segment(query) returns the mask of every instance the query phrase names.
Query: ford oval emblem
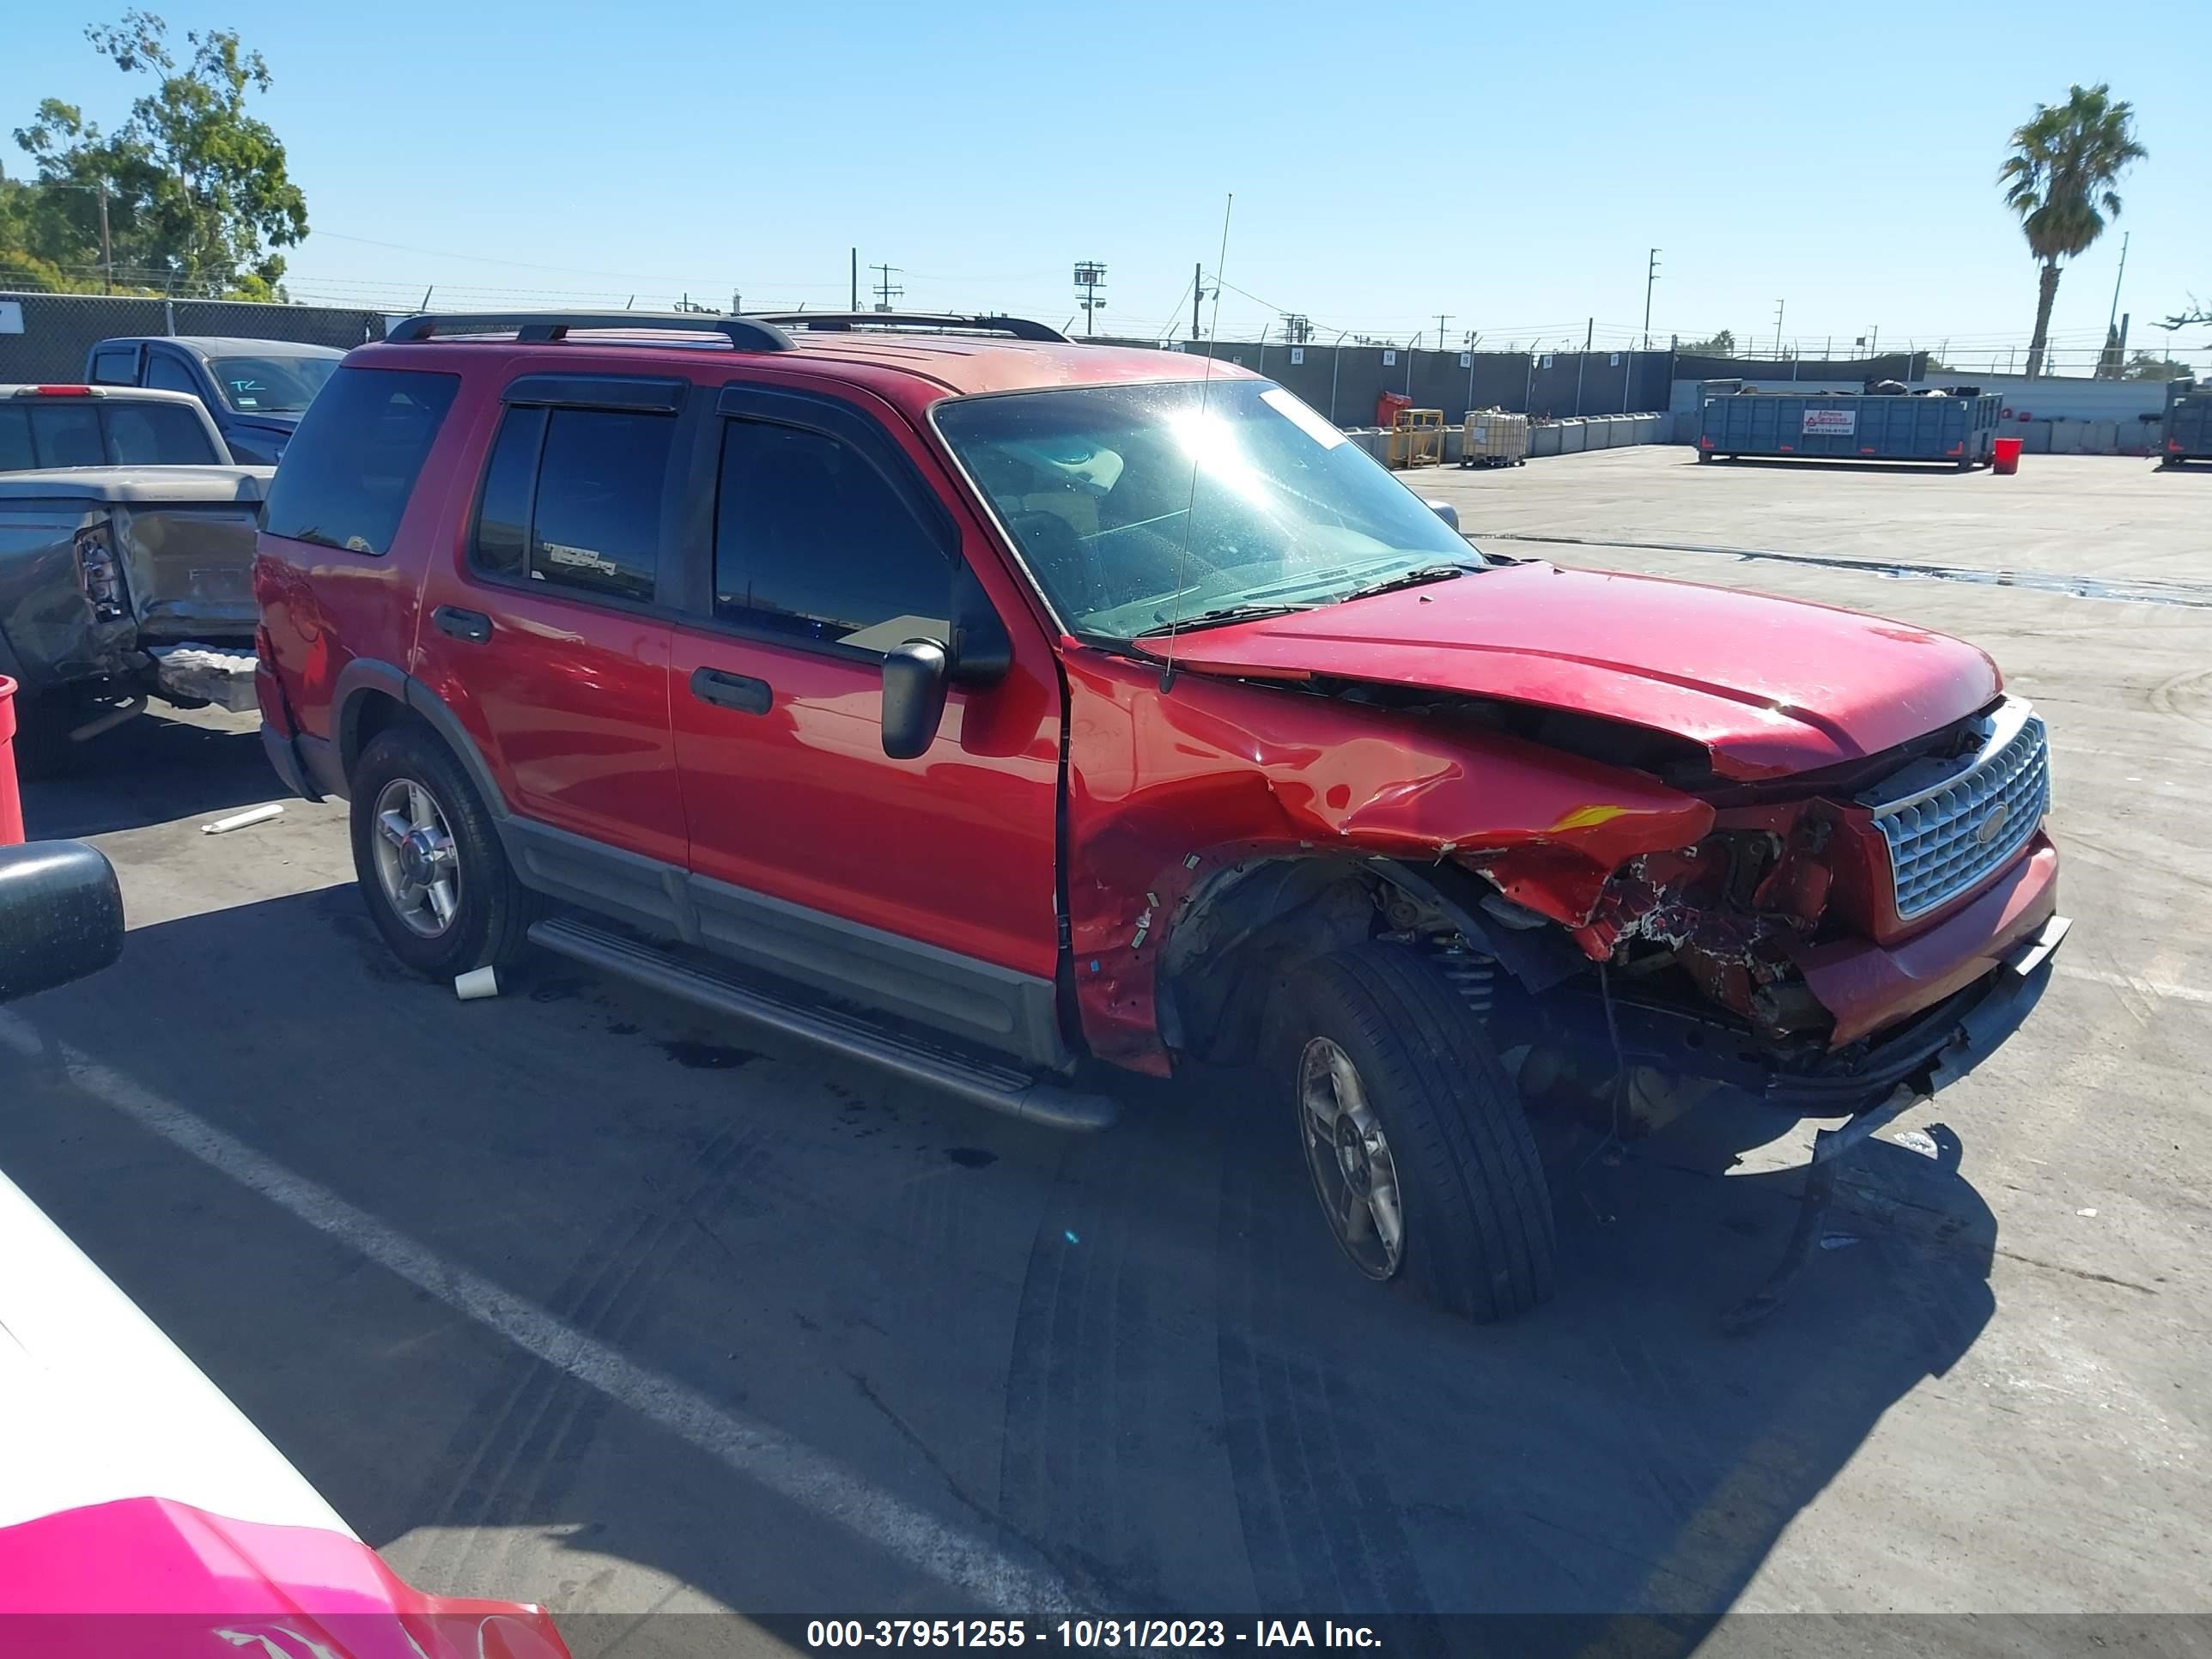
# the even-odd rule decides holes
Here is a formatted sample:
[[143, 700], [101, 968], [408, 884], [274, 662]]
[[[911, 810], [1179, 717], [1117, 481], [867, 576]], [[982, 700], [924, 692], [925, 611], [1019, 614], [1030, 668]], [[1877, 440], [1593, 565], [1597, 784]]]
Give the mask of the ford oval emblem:
[[2002, 830], [2008, 818], [2008, 806], [2001, 802], [1994, 806], [1974, 834], [1978, 843], [1985, 845], [1995, 840]]

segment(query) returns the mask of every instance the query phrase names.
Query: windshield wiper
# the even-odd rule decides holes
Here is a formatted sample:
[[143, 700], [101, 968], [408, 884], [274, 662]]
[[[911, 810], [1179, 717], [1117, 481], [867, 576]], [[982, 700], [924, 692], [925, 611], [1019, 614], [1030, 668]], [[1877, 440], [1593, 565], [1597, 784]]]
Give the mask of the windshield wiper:
[[1309, 611], [1317, 607], [1310, 603], [1275, 602], [1242, 604], [1213, 609], [1144, 629], [1128, 637], [1142, 639], [1179, 632]]
[[1486, 566], [1455, 563], [1443, 563], [1422, 567], [1360, 586], [1334, 597], [1332, 604], [1378, 595], [1396, 590], [1429, 584], [1483, 570]]

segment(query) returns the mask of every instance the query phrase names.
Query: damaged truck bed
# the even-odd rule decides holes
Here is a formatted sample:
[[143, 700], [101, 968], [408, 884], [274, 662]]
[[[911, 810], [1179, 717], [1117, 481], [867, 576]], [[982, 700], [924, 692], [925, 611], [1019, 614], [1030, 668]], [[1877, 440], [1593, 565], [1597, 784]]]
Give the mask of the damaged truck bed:
[[257, 516], [272, 468], [198, 466], [72, 467], [0, 474], [0, 672], [18, 681], [22, 750], [34, 761], [55, 759], [72, 735], [88, 735], [143, 708], [149, 696], [188, 708], [214, 703], [239, 711], [252, 708], [253, 631], [258, 617], [250, 582]]

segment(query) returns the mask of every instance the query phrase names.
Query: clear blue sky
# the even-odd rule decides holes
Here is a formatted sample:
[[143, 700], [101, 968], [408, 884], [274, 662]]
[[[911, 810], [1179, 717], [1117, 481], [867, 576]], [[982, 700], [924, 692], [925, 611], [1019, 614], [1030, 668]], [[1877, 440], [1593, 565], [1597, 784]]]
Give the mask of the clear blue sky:
[[[2106, 80], [2136, 105], [2150, 157], [2124, 185], [2132, 346], [2166, 341], [2145, 324], [2212, 291], [2212, 118], [2200, 28], [2169, 40], [2154, 15], [2079, 4], [1745, 6], [1252, 4], [662, 6], [152, 0], [173, 27], [232, 26], [267, 56], [276, 81], [261, 111], [286, 142], [314, 231], [290, 258], [294, 295], [410, 309], [434, 283], [439, 303], [698, 299], [757, 307], [844, 302], [849, 249], [897, 266], [908, 306], [1007, 308], [1061, 322], [1075, 310], [1068, 270], [1080, 258], [1109, 264], [1103, 329], [1150, 333], [1187, 314], [1193, 262], [1216, 265], [1224, 194], [1235, 191], [1221, 331], [1248, 337], [1282, 307], [1375, 334], [1481, 329], [1485, 345], [1576, 337], [1592, 315], [1606, 343], [1641, 327], [1646, 248], [1662, 247], [1653, 332], [1773, 337], [1775, 301], [1787, 301], [1783, 334], [1808, 345], [1879, 327], [1883, 344], [2024, 341], [2033, 323], [2033, 268], [1992, 183], [2008, 130], [2075, 81]], [[123, 9], [16, 1], [0, 62], [0, 130], [56, 94], [112, 123], [130, 88], [81, 38], [83, 24]], [[2068, 271], [2054, 324], [2062, 340], [2100, 342], [2120, 247], [2117, 229]]]

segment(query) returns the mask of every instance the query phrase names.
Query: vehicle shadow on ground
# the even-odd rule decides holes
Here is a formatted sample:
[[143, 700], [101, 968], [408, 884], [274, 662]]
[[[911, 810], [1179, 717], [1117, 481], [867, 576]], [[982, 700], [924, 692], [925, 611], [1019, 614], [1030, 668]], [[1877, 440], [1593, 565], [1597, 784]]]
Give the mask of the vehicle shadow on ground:
[[58, 772], [21, 787], [27, 834], [33, 839], [82, 838], [284, 798], [288, 793], [272, 771], [262, 750], [258, 725], [240, 731], [170, 718], [151, 711], [83, 743], [71, 745]]
[[[1076, 1603], [1117, 1613], [1307, 1617], [1442, 1613], [1542, 1615], [1471, 1641], [1563, 1656], [1620, 1641], [1647, 1655], [1687, 1654], [1745, 1590], [1779, 1536], [1905, 1394], [1954, 1365], [1989, 1321], [1995, 1225], [1944, 1130], [1931, 1158], [1877, 1139], [1855, 1155], [1820, 1249], [1778, 1314], [1746, 1337], [1721, 1323], [1773, 1265], [1796, 1217], [1796, 1174], [1729, 1175], [1738, 1150], [1777, 1127], [1767, 1114], [1620, 1146], [1548, 1134], [1560, 1248], [1558, 1300], [1512, 1325], [1474, 1328], [1354, 1273], [1312, 1212], [1291, 1110], [1242, 1073], [1131, 1084], [1122, 1126], [1083, 1139], [977, 1113], [545, 965], [478, 1003], [408, 978], [385, 957], [351, 888], [336, 887], [140, 928], [108, 975], [19, 1005], [20, 1018], [589, 1338], [1066, 1584]], [[977, 1596], [689, 1443], [149, 1133], [51, 1068], [0, 1047], [0, 1163], [406, 1574], [428, 1588], [547, 1601], [594, 1652], [677, 1585], [749, 1613], [981, 1613]], [[728, 1627], [667, 1613], [672, 1651], [725, 1649]]]
[[1710, 465], [1743, 469], [1802, 471], [1875, 472], [1936, 478], [1956, 478], [1974, 472], [1989, 473], [1987, 466], [1980, 464], [1963, 473], [1952, 460], [1914, 462], [1742, 455], [1733, 459], [1717, 455]]

